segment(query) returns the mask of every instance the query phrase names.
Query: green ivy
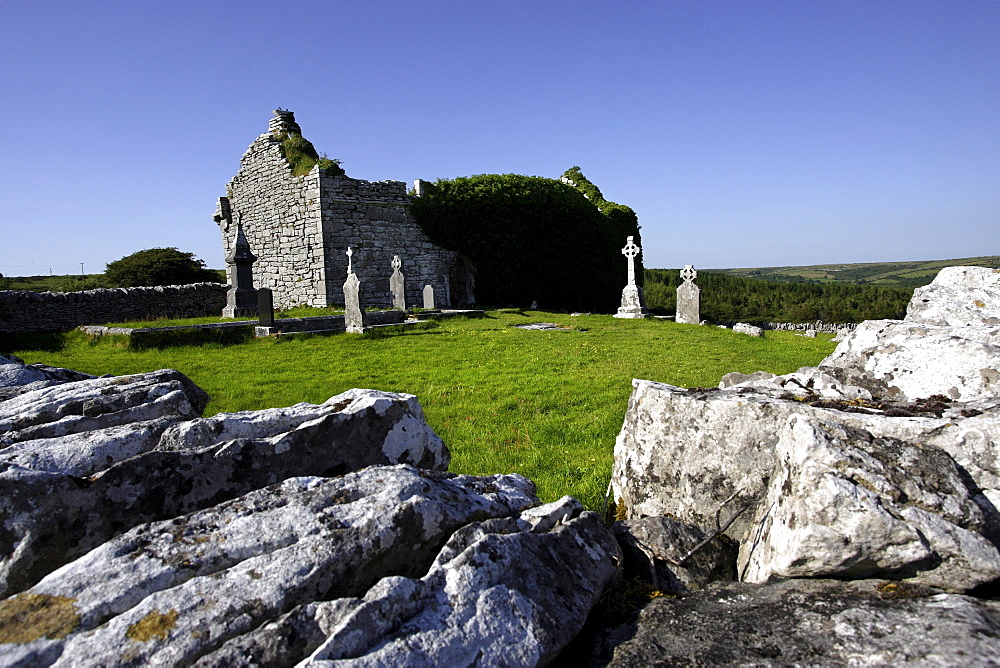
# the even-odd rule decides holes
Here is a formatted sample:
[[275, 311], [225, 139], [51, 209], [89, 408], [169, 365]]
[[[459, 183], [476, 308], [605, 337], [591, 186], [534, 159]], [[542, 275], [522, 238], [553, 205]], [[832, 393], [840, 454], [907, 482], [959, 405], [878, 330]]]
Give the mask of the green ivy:
[[414, 199], [410, 210], [430, 239], [467, 257], [476, 267], [476, 297], [480, 303], [526, 307], [536, 300], [542, 308], [612, 312], [618, 305], [626, 280], [626, 261], [620, 252], [627, 236], [638, 236], [638, 226], [626, 216], [604, 213], [577, 189], [556, 179], [511, 174], [491, 174], [436, 181], [424, 196]]

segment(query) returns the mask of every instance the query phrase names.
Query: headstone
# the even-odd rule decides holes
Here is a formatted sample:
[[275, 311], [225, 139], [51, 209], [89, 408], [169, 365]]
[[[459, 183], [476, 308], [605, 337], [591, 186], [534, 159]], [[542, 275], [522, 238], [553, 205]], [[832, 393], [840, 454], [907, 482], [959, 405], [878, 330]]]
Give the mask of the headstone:
[[360, 282], [352, 267], [351, 260], [354, 251], [349, 247], [346, 253], [348, 257], [348, 263], [347, 278], [343, 287], [345, 303], [345, 330], [350, 333], [364, 333], [364, 312], [360, 304]]
[[700, 288], [692, 282], [697, 276], [697, 272], [692, 265], [687, 265], [680, 271], [680, 276], [683, 280], [682, 284], [678, 286], [676, 293], [676, 322], [686, 324], [700, 324]]
[[618, 318], [641, 319], [647, 317], [649, 311], [645, 304], [642, 288], [635, 283], [635, 257], [641, 252], [641, 248], [634, 243], [634, 236], [628, 236], [626, 245], [621, 252], [627, 257], [628, 283], [623, 290], [621, 305], [614, 317]]
[[400, 272], [401, 262], [398, 255], [394, 255], [391, 264], [393, 272], [390, 278], [390, 289], [392, 300], [392, 309], [406, 311], [405, 298], [405, 282], [403, 274]]
[[428, 284], [423, 288], [423, 308], [427, 310], [435, 310], [434, 295], [434, 290], [432, 285]]
[[263, 327], [274, 327], [274, 322], [273, 297], [272, 290], [268, 288], [262, 288], [257, 290], [257, 296], [258, 326]]
[[227, 264], [234, 266], [231, 271], [232, 284], [227, 294], [227, 304], [222, 313], [222, 318], [236, 318], [255, 315], [257, 311], [257, 295], [253, 285], [252, 265], [257, 259], [251, 251], [240, 221], [237, 225], [237, 237], [231, 252], [225, 257]]

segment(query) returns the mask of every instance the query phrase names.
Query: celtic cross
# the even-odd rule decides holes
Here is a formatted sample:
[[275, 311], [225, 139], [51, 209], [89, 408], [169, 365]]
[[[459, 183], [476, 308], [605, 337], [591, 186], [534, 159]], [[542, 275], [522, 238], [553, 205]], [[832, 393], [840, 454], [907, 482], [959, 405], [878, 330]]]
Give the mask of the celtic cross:
[[348, 270], [347, 272], [349, 276], [352, 272], [353, 273], [351, 261], [351, 258], [353, 254], [351, 247], [348, 247], [346, 254], [348, 258]]
[[640, 252], [640, 247], [633, 242], [634, 237], [630, 235], [627, 239], [627, 244], [621, 251], [623, 255], [627, 256], [628, 260], [628, 285], [635, 285], [635, 268], [634, 259]]
[[391, 262], [391, 266], [393, 270], [398, 272], [401, 267], [401, 262], [398, 255], [394, 255], [394, 256]]
[[680, 273], [680, 277], [686, 282], [684, 283], [690, 284], [697, 276], [697, 272], [691, 264], [685, 265], [684, 269], [682, 269]]

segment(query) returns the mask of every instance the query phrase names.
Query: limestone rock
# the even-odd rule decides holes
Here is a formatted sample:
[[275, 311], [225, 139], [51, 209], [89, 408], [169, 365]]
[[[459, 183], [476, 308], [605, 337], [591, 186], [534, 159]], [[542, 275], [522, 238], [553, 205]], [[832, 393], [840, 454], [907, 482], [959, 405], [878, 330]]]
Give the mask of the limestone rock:
[[942, 450], [888, 438], [875, 438], [861, 430], [846, 428], [802, 415], [792, 415], [776, 444], [778, 466], [770, 481], [767, 495], [757, 508], [751, 533], [741, 541], [739, 567], [742, 581], [759, 582], [788, 577], [911, 577], [917, 582], [956, 592], [966, 591], [1000, 577], [1000, 553], [981, 533], [986, 520], [962, 480], [960, 470]]
[[909, 322], [952, 327], [971, 326], [1000, 326], [1000, 269], [971, 266], [955, 266], [942, 269], [930, 284], [916, 289], [908, 305], [905, 320]]
[[[273, 412], [258, 419], [243, 414], [197, 423], [189, 430], [174, 430], [170, 448], [156, 449], [125, 459], [86, 479], [64, 472], [33, 471], [11, 464], [0, 470], [0, 517], [4, 517], [4, 531], [0, 532], [0, 595], [9, 595], [32, 585], [49, 572], [137, 524], [167, 519], [202, 509], [291, 477], [310, 475], [337, 476], [371, 465], [408, 463], [425, 468], [445, 468], [449, 460], [445, 446], [427, 426], [414, 398], [358, 389], [334, 398], [315, 419], [281, 421]], [[216, 429], [230, 436], [248, 422], [260, 422], [263, 432], [276, 434], [262, 438], [234, 438], [203, 447], [204, 435]], [[59, 410], [40, 401], [34, 414], [58, 416]], [[186, 433], [191, 435], [194, 447], [178, 448]], [[292, 428], [279, 434], [278, 422]], [[0, 404], [1, 409], [25, 397]], [[48, 392], [69, 386], [58, 386], [41, 391]]]
[[301, 403], [290, 407], [218, 414], [214, 416], [180, 423], [167, 430], [160, 439], [159, 450], [178, 450], [199, 448], [235, 439], [285, 437], [298, 430], [308, 431], [316, 435], [327, 434], [357, 414], [372, 412], [380, 418], [390, 411], [399, 412], [399, 419], [386, 434], [382, 444], [382, 453], [394, 463], [409, 463], [417, 467], [438, 470], [447, 470], [450, 460], [450, 454], [446, 446], [427, 424], [419, 402], [415, 396], [371, 390], [352, 389], [332, 397], [320, 405]]
[[[638, 578], [646, 582], [655, 590], [680, 593], [686, 593], [704, 588], [709, 583], [720, 580], [734, 580], [736, 576], [737, 547], [734, 541], [723, 535], [705, 542], [711, 534], [700, 528], [665, 517], [643, 517], [614, 523], [613, 530], [624, 556], [624, 578], [629, 579]], [[739, 509], [730, 509], [729, 514], [734, 514]]]
[[520, 517], [490, 520], [460, 528], [445, 545], [427, 574], [419, 579], [395, 577], [382, 580], [363, 597], [320, 604], [329, 636], [304, 665], [331, 665], [334, 660], [350, 659], [355, 666], [407, 665], [496, 665], [525, 666], [548, 665], [581, 628], [590, 610], [617, 575], [618, 547], [596, 513], [584, 511], [578, 502], [566, 496], [560, 501], [520, 513]]
[[29, 391], [67, 382], [90, 379], [95, 376], [76, 371], [40, 364], [27, 365], [18, 357], [11, 355], [0, 355], [0, 403]]
[[745, 323], [740, 322], [733, 325], [732, 331], [754, 337], [764, 337], [764, 332], [762, 328]]
[[[0, 603], [0, 618], [8, 621], [4, 643], [17, 636], [16, 645], [0, 645], [3, 654], [9, 647], [22, 656], [34, 652], [33, 665], [63, 665], [88, 666], [129, 664], [186, 665], [294, 609], [328, 599], [361, 595], [380, 579], [389, 575], [420, 577], [455, 530], [477, 520], [508, 517], [537, 502], [531, 482], [518, 475], [478, 477], [426, 472], [403, 465], [370, 468], [335, 479], [293, 478], [205, 510], [174, 519], [137, 526], [46, 577], [31, 589]], [[46, 635], [30, 618], [11, 614], [31, 602], [65, 606], [68, 623], [57, 633]], [[280, 662], [291, 665], [297, 657], [285, 652]], [[300, 657], [313, 648], [302, 646]]]
[[631, 623], [602, 633], [593, 644], [591, 665], [633, 666], [644, 665], [940, 665], [992, 665], [1000, 662], [1000, 602], [942, 593], [923, 587], [881, 581], [790, 580], [768, 585], [722, 583], [681, 598], [654, 598]]
[[852, 334], [839, 343], [835, 351], [820, 363], [820, 368], [849, 384], [866, 387], [873, 395], [899, 401], [907, 401], [941, 394], [954, 400], [971, 401], [978, 398], [1000, 396], [1000, 325], [985, 327], [956, 327], [885, 320], [862, 322]]
[[0, 402], [0, 447], [27, 440], [58, 437], [172, 415], [187, 419], [200, 415], [208, 401], [208, 395], [179, 371], [165, 369], [142, 374], [88, 379], [40, 388]]
[[[896, 439], [894, 455], [883, 461], [868, 453], [861, 457], [845, 446], [836, 457], [824, 451], [832, 469], [850, 470], [855, 494], [863, 494], [865, 481], [881, 480], [886, 498], [909, 499], [898, 504], [897, 513], [914, 506], [944, 520], [946, 527], [913, 510], [905, 520], [907, 536], [932, 532], [941, 540], [924, 548], [924, 557], [914, 556], [910, 566], [888, 565], [872, 570], [878, 573], [910, 568], [892, 576], [921, 573], [922, 578], [949, 578], [940, 585], [960, 589], [976, 585], [963, 574], [954, 579], [946, 573], [965, 559], [974, 564], [994, 564], [992, 544], [980, 540], [980, 533], [997, 542], [999, 526], [995, 500], [1000, 500], [995, 462], [1000, 442], [1000, 402], [983, 404], [984, 412], [964, 418], [961, 406], [942, 412], [941, 417], [897, 418], [825, 407], [829, 402], [798, 402], [737, 388], [720, 391], [689, 391], [663, 384], [636, 380], [623, 427], [616, 443], [612, 484], [616, 502], [629, 518], [664, 515], [702, 527], [714, 527], [719, 510], [750, 505], [750, 510], [737, 518], [725, 533], [749, 550], [757, 530], [768, 511], [770, 494], [781, 494], [777, 481], [780, 467], [779, 440], [794, 415], [865, 432], [847, 436], [847, 442], [860, 438], [866, 444], [883, 442], [877, 439]], [[930, 468], [948, 476], [947, 494], [934, 487], [922, 491], [924, 481], [906, 475]], [[802, 494], [822, 494], [827, 489], [801, 479]], [[795, 502], [821, 512], [822, 501], [796, 498]], [[836, 526], [839, 531], [864, 533], [858, 523]], [[896, 467], [903, 478], [890, 477], [893, 485], [884, 482], [886, 471]], [[938, 496], [936, 501], [914, 501], [923, 495]], [[945, 453], [958, 454], [960, 468]], [[879, 497], [870, 501], [876, 505], [888, 502]], [[852, 566], [845, 561], [845, 575], [850, 575]], [[741, 565], [751, 562], [743, 553]]]

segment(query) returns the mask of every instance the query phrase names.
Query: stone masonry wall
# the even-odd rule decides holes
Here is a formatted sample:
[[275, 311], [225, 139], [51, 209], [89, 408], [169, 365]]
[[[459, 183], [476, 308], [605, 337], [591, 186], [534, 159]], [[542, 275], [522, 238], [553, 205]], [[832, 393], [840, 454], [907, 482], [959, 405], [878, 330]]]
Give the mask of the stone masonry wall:
[[404, 182], [394, 181], [369, 182], [342, 176], [333, 176], [320, 172], [320, 187], [324, 243], [328, 251], [327, 278], [327, 292], [335, 297], [336, 303], [342, 304], [342, 286], [346, 277], [347, 263], [346, 250], [349, 245], [353, 249], [352, 265], [361, 282], [361, 301], [366, 308], [391, 307], [390, 278], [392, 271], [390, 264], [394, 255], [399, 255], [406, 286], [406, 303], [408, 307], [422, 305], [422, 290], [427, 283], [433, 286], [438, 304], [447, 305], [454, 301], [447, 299], [451, 292], [449, 270], [456, 261], [456, 254], [433, 244], [412, 217], [407, 208], [410, 200]]
[[[326, 291], [325, 263], [322, 245], [319, 198], [319, 170], [315, 168], [310, 173], [300, 177], [292, 175], [290, 166], [281, 154], [280, 144], [268, 133], [257, 138], [242, 157], [240, 170], [227, 186], [227, 197], [220, 200], [215, 217], [221, 231], [226, 255], [235, 243], [237, 222], [241, 222], [251, 250], [259, 258], [253, 267], [254, 288], [268, 287], [273, 290], [275, 307], [282, 308], [299, 305], [326, 306], [328, 302]], [[227, 267], [228, 282], [232, 285], [231, 267]]]
[[218, 316], [226, 302], [227, 285], [213, 283], [199, 283], [190, 285], [91, 290], [66, 293], [52, 292], [0, 291], [0, 332], [11, 333], [57, 331], [67, 331], [83, 325], [151, 319], [158, 317], [193, 317]]
[[[352, 266], [361, 281], [361, 301], [364, 308], [380, 308], [391, 304], [389, 284], [393, 254], [401, 257], [408, 306], [422, 306], [422, 290], [427, 283], [433, 286], [438, 307], [472, 303], [471, 267], [453, 252], [432, 244], [407, 210], [411, 200], [402, 181], [372, 182], [329, 173], [316, 166], [306, 176], [294, 177], [273, 134], [259, 135], [242, 158], [240, 170], [227, 186], [227, 197], [220, 198], [214, 218], [219, 225], [227, 256], [235, 243], [237, 224], [241, 224], [252, 252], [258, 259], [253, 267], [254, 287], [272, 288], [275, 307], [344, 305], [342, 286], [347, 276], [347, 247], [353, 248]], [[291, 112], [280, 110], [270, 124], [272, 131], [299, 131]]]

